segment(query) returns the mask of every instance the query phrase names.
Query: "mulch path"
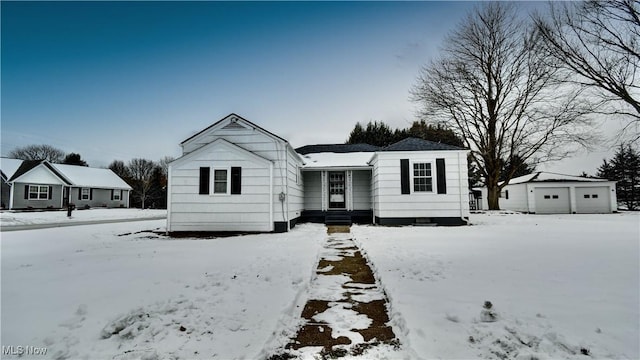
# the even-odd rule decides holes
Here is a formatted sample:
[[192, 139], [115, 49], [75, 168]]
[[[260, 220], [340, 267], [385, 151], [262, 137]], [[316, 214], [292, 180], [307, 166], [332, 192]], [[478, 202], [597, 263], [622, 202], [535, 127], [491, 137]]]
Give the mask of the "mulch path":
[[316, 276], [311, 285], [310, 298], [304, 306], [301, 316], [305, 322], [293, 339], [286, 345], [284, 354], [275, 355], [270, 359], [278, 359], [295, 357], [296, 350], [312, 347], [317, 348], [322, 356], [332, 358], [349, 355], [361, 355], [368, 349], [382, 344], [386, 344], [398, 348], [400, 344], [390, 324], [387, 296], [377, 283], [372, 270], [356, 244], [349, 235], [349, 226], [331, 226], [327, 228], [328, 238], [317, 267]]

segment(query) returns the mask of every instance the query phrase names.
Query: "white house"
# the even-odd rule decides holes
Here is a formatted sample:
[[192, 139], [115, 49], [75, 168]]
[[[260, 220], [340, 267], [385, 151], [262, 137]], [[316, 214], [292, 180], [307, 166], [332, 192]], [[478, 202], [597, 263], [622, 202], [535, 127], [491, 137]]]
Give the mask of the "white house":
[[411, 138], [383, 148], [365, 144], [310, 145], [295, 149], [284, 139], [235, 114], [231, 114], [182, 142], [183, 155], [169, 165], [167, 231], [172, 232], [211, 231], [287, 231], [298, 222], [307, 221], [343, 223], [360, 222], [384, 224], [434, 224], [453, 225], [466, 224], [468, 219], [467, 177], [466, 150], [458, 147]]
[[[600, 213], [611, 213], [617, 210], [616, 190], [615, 181], [609, 181], [605, 179], [589, 178], [544, 172], [537, 172], [512, 179], [503, 189], [500, 195], [499, 203], [501, 209], [540, 214]], [[481, 189], [482, 193], [482, 208], [487, 210], [487, 187]]]
[[53, 164], [45, 160], [21, 160], [2, 158], [0, 164], [2, 171], [2, 201], [3, 207], [11, 209], [56, 209], [66, 207], [69, 202], [78, 207], [129, 207], [129, 193], [132, 188], [111, 170], [69, 165]]

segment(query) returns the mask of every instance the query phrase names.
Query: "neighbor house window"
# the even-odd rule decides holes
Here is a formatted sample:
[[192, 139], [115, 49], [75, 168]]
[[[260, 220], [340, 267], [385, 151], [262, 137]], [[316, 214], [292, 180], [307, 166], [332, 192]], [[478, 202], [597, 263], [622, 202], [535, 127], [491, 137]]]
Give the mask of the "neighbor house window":
[[28, 199], [33, 200], [45, 200], [49, 198], [49, 186], [29, 185], [28, 195]]
[[223, 194], [227, 193], [227, 185], [228, 181], [227, 176], [227, 170], [214, 170], [214, 194]]
[[433, 192], [432, 179], [431, 163], [414, 163], [413, 168], [414, 192]]
[[88, 188], [82, 188], [81, 191], [81, 200], [89, 200], [90, 196], [90, 189]]
[[120, 191], [118, 190], [113, 190], [113, 200], [120, 200]]

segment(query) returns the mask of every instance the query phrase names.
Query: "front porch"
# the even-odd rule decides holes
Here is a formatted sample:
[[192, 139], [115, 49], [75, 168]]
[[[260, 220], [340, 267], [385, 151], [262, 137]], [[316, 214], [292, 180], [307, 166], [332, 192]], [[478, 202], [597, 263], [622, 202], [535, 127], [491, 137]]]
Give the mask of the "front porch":
[[354, 223], [373, 223], [372, 178], [372, 172], [370, 168], [343, 168], [341, 169], [318, 169], [302, 171], [305, 189], [304, 196], [304, 209], [301, 214], [301, 221], [339, 225], [350, 225]]

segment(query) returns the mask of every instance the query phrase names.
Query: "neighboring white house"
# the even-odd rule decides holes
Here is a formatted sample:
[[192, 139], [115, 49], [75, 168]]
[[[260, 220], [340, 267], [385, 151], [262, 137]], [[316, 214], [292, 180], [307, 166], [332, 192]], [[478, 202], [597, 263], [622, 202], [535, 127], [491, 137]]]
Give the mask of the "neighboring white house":
[[132, 188], [118, 176], [109, 169], [103, 169], [50, 163], [45, 160], [21, 160], [2, 158], [0, 164], [3, 180], [2, 203], [4, 207], [11, 209], [54, 209], [66, 207], [69, 202], [78, 207], [129, 207], [129, 194]]
[[[499, 204], [501, 209], [541, 214], [600, 213], [611, 213], [617, 210], [616, 190], [615, 181], [609, 181], [605, 179], [589, 178], [543, 172], [537, 172], [512, 179], [503, 189], [500, 195]], [[487, 196], [487, 187], [481, 188], [482, 194], [482, 209], [488, 209]]]
[[430, 223], [448, 225], [466, 224], [469, 212], [467, 178], [466, 150], [458, 147], [411, 138], [383, 148], [365, 144], [309, 145], [294, 150], [286, 140], [235, 114], [231, 114], [182, 142], [183, 155], [169, 165], [167, 231], [172, 232], [209, 231], [287, 231], [299, 221], [350, 221], [384, 224], [423, 224]]

